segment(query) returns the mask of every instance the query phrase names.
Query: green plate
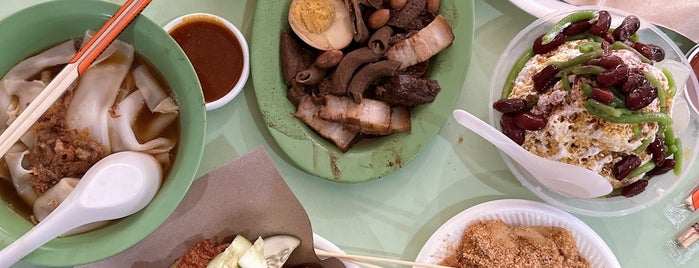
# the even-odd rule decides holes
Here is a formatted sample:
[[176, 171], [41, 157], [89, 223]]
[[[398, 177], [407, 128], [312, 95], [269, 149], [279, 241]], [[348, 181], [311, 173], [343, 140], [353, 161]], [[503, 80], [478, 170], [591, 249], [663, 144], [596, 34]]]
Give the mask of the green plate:
[[[139, 16], [118, 38], [130, 43], [158, 69], [172, 88], [180, 105], [180, 142], [177, 148], [177, 156], [169, 174], [155, 198], [145, 209], [137, 213], [104, 228], [78, 235], [55, 239], [28, 255], [25, 260], [34, 264], [48, 266], [71, 266], [96, 261], [116, 254], [135, 244], [155, 230], [174, 210], [185, 194], [193, 181], [203, 153], [206, 117], [201, 89], [191, 64], [179, 47], [161, 27], [144, 16]], [[18, 62], [38, 52], [68, 39], [83, 36], [86, 29], [99, 29], [120, 6], [112, 3], [92, 0], [66, 0], [46, 2], [24, 9], [0, 21], [0, 67], [0, 77]], [[28, 231], [33, 225], [16, 214], [5, 205], [0, 205], [0, 249], [4, 247]]]
[[439, 81], [442, 90], [433, 103], [418, 106], [411, 111], [412, 129], [411, 133], [399, 133], [363, 141], [344, 153], [291, 115], [296, 109], [286, 98], [287, 88], [283, 82], [279, 57], [279, 36], [282, 29], [289, 30], [287, 14], [290, 1], [258, 0], [254, 18], [251, 45], [251, 74], [255, 93], [262, 115], [271, 134], [281, 149], [296, 166], [311, 174], [331, 180], [345, 182], [360, 182], [374, 179], [392, 172], [406, 164], [418, 154], [437, 133], [450, 113], [462, 88], [470, 60], [474, 29], [474, 1], [466, 1], [444, 0], [441, 5], [441, 14], [448, 20], [456, 37], [453, 44], [434, 59], [430, 73], [430, 77]]

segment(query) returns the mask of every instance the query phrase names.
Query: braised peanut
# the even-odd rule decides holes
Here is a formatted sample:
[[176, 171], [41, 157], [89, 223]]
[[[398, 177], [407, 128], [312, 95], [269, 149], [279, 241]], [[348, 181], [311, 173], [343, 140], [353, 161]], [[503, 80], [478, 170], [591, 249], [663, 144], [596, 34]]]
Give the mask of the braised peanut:
[[426, 0], [426, 9], [431, 12], [434, 13], [435, 13], [439, 10], [440, 2], [442, 1], [438, 0]]
[[389, 21], [390, 17], [390, 10], [388, 9], [382, 8], [384, 9], [379, 9], [370, 14], [367, 20], [367, 25], [370, 29], [375, 30], [380, 28], [384, 26]]
[[316, 59], [314, 63], [314, 65], [320, 68], [326, 69], [331, 68], [337, 66], [342, 59], [344, 53], [340, 50], [327, 50], [329, 51], [325, 51], [319, 55]]

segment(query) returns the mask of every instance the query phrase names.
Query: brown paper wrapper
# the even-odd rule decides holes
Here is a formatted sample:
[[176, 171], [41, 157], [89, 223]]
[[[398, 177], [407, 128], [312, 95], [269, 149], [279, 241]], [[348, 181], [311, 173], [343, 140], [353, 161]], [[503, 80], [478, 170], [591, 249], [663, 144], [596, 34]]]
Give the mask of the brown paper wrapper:
[[139, 243], [119, 254], [104, 260], [80, 267], [168, 267], [177, 259], [183, 256], [198, 242], [205, 239], [231, 240], [235, 235], [242, 235], [253, 242], [258, 236], [265, 237], [278, 234], [285, 234], [295, 236], [302, 240], [301, 245], [295, 250], [286, 264], [291, 266], [304, 264], [313, 267], [344, 267], [339, 260], [333, 258], [322, 261], [318, 259], [314, 252], [311, 223], [304, 208], [284, 181], [263, 148], [258, 148], [196, 180], [182, 201], [170, 217], [154, 232]]
[[564, 0], [564, 1], [577, 6], [590, 5], [597, 5], [610, 7], [625, 11], [634, 14], [647, 20], [674, 30], [684, 35], [695, 42], [699, 41], [699, 15], [699, 1], [693, 0], [681, 0], [677, 1], [657, 0]]

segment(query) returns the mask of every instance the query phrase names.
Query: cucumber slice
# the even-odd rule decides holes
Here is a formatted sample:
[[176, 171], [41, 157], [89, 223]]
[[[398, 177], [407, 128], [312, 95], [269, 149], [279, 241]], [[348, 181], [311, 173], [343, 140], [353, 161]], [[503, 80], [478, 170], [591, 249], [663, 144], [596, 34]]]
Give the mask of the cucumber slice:
[[246, 251], [240, 258], [238, 262], [238, 267], [243, 268], [267, 268], [267, 266], [264, 255], [263, 248], [266, 243], [260, 236], [254, 243], [251, 248]]
[[207, 268], [236, 268], [238, 264], [240, 257], [252, 247], [253, 243], [246, 239], [245, 237], [238, 235], [234, 239], [228, 247], [221, 253], [215, 257], [212, 261], [208, 263]]
[[301, 240], [293, 236], [287, 235], [276, 235], [265, 238], [264, 247], [264, 257], [266, 261], [268, 268], [281, 268], [285, 262], [286, 262], [293, 251], [296, 248], [301, 244]]

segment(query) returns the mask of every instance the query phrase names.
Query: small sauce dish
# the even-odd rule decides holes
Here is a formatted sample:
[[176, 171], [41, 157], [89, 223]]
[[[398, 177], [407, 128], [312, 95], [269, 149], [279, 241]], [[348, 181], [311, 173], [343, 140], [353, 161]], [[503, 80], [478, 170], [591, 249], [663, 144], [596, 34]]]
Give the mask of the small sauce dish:
[[220, 107], [229, 102], [241, 92], [248, 79], [250, 67], [248, 42], [238, 28], [227, 20], [216, 15], [205, 13], [193, 13], [181, 16], [168, 23], [164, 28], [182, 48], [192, 64], [196, 72], [203, 91], [206, 110], [209, 111]]

